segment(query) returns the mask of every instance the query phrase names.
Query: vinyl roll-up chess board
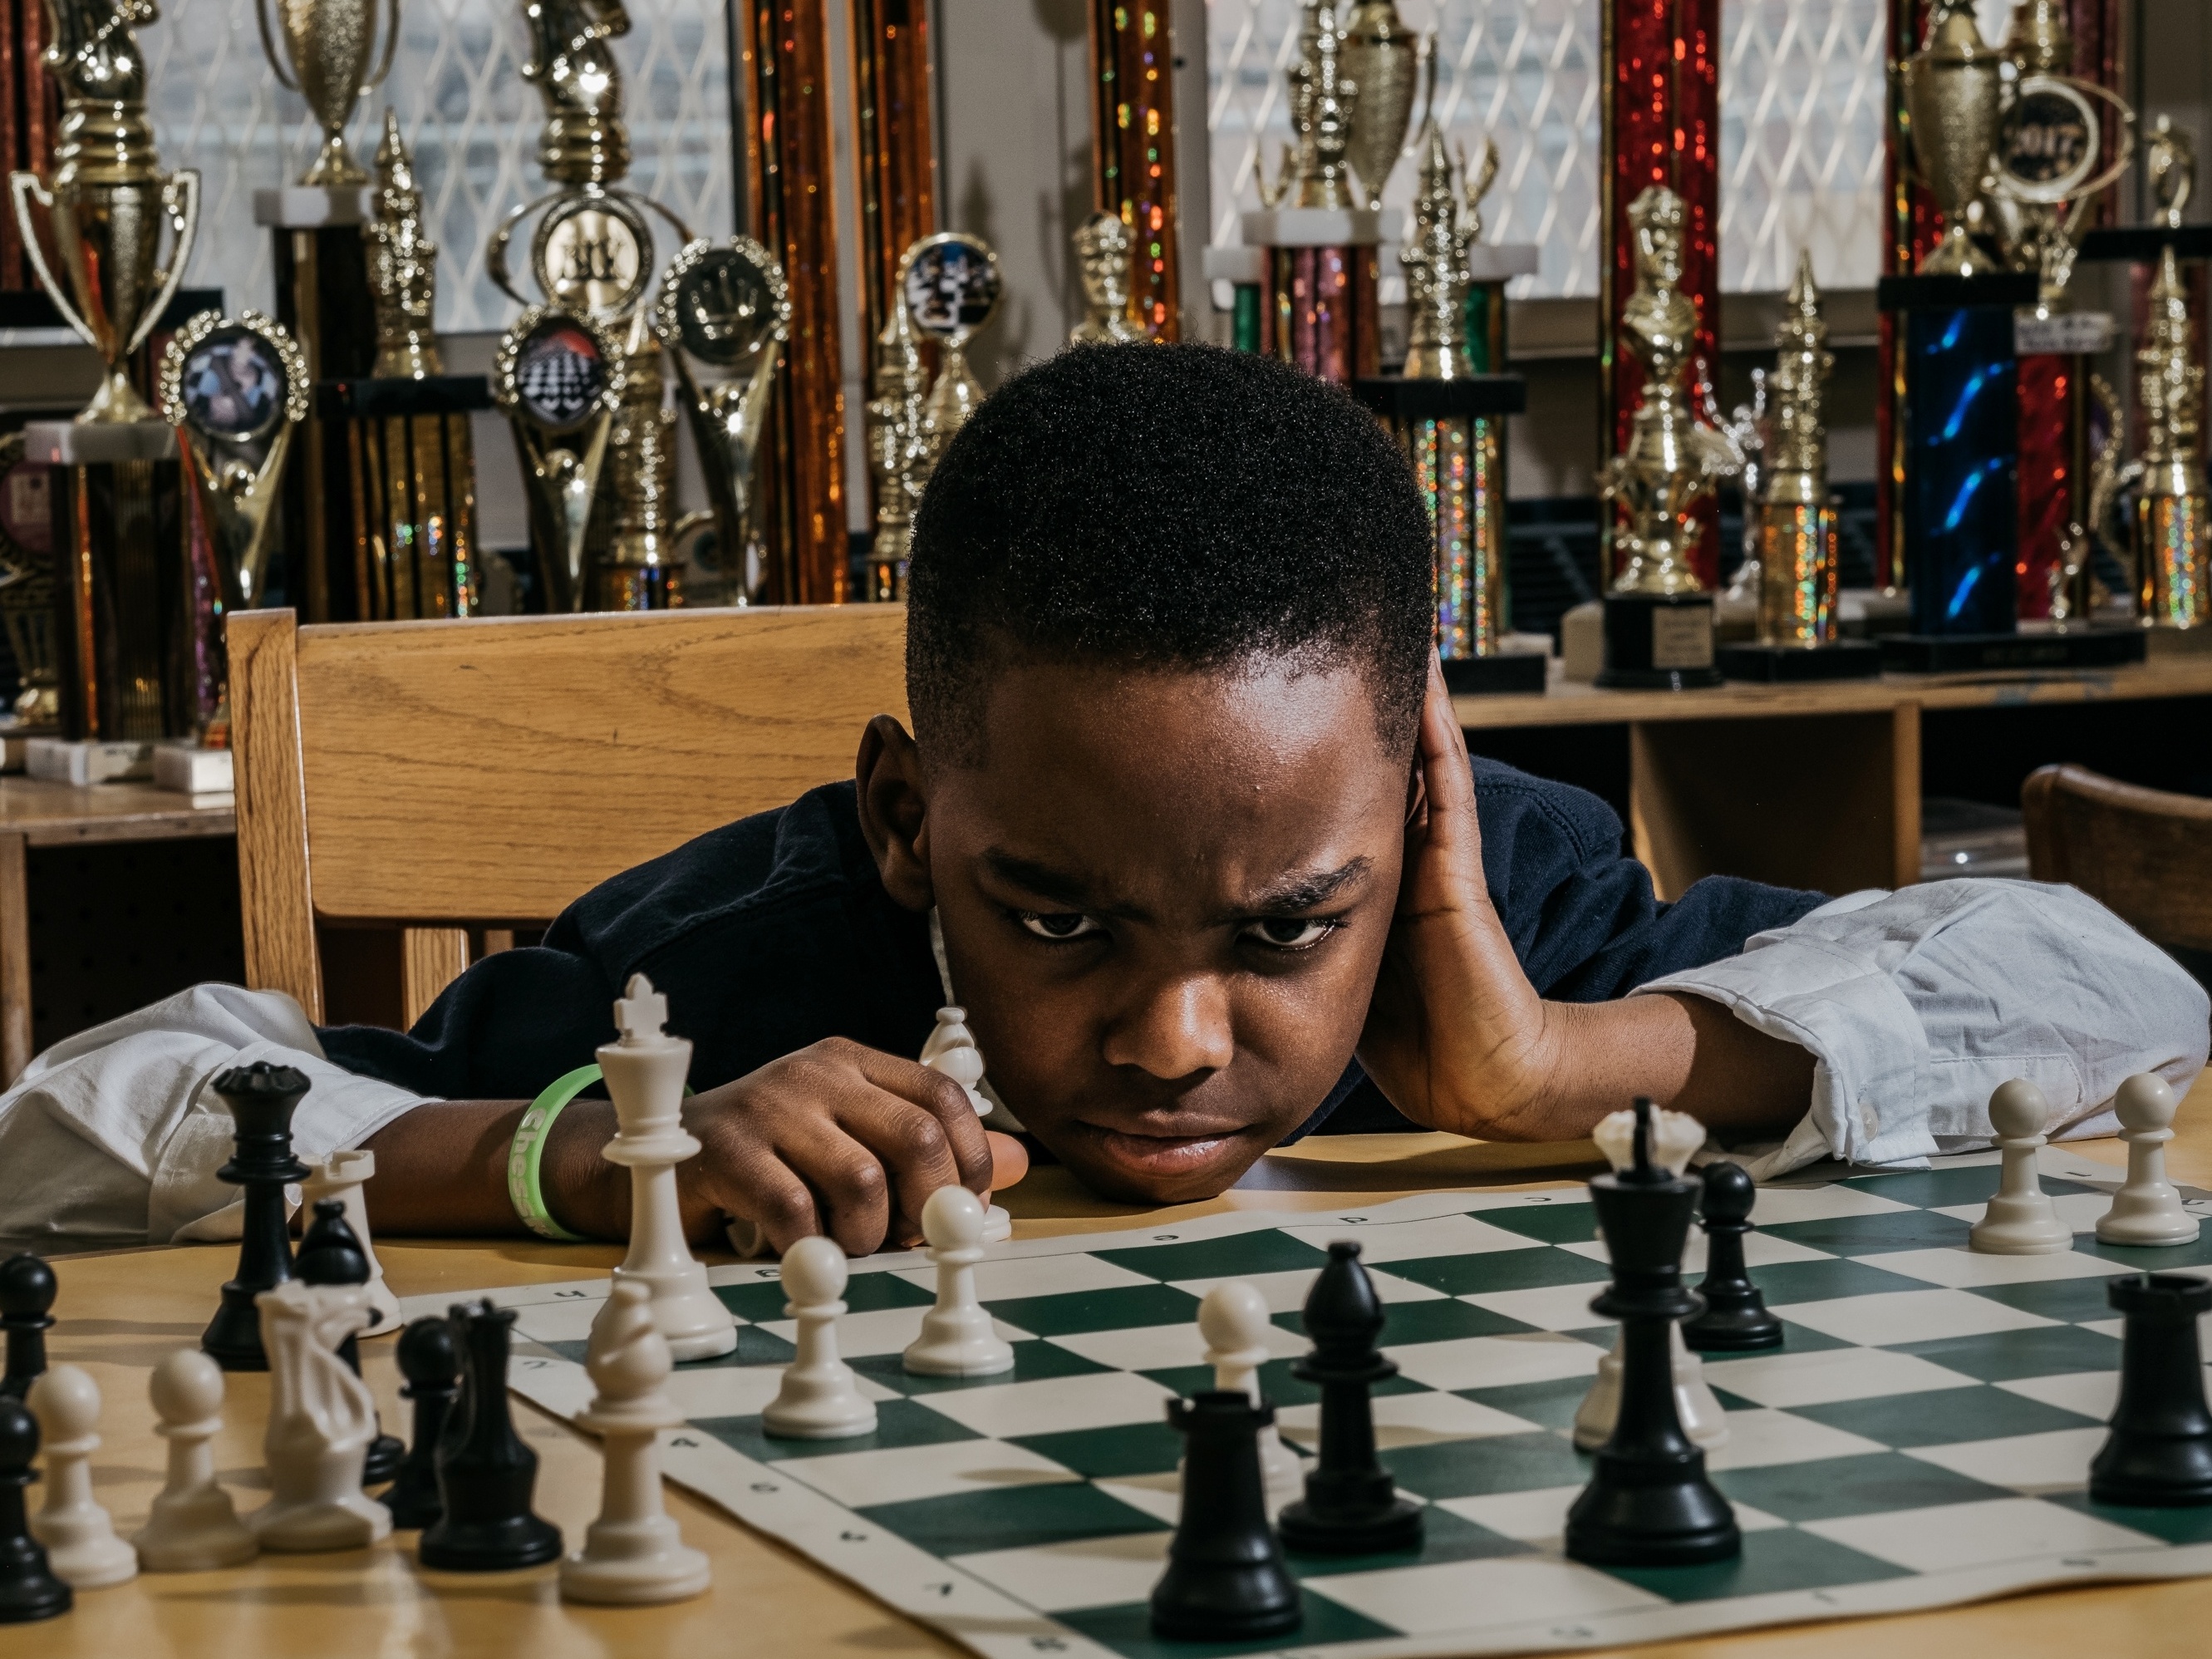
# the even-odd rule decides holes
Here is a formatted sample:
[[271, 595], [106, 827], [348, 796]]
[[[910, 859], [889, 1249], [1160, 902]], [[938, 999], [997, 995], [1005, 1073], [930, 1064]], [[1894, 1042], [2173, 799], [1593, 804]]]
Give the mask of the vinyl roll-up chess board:
[[[1559, 1538], [1590, 1462], [1571, 1445], [1571, 1419], [1615, 1328], [1588, 1310], [1607, 1271], [1585, 1192], [1435, 1193], [1342, 1212], [1222, 1214], [1169, 1226], [999, 1244], [976, 1272], [980, 1293], [1018, 1356], [1012, 1374], [969, 1381], [907, 1376], [899, 1360], [933, 1297], [935, 1272], [920, 1251], [854, 1261], [840, 1345], [880, 1413], [874, 1435], [811, 1443], [765, 1437], [759, 1419], [793, 1352], [773, 1264], [714, 1268], [715, 1289], [742, 1323], [734, 1355], [678, 1368], [670, 1388], [688, 1423], [662, 1437], [669, 1477], [979, 1654], [1412, 1656], [1563, 1650], [1954, 1604], [2045, 1584], [2212, 1574], [2212, 1509], [2112, 1509], [2087, 1500], [2087, 1471], [2117, 1394], [2120, 1323], [2104, 1297], [2109, 1277], [2148, 1269], [2212, 1276], [2212, 1235], [2174, 1250], [2110, 1248], [2092, 1236], [2118, 1172], [2047, 1148], [2045, 1183], [2076, 1237], [2070, 1253], [2010, 1257], [1970, 1253], [1966, 1231], [1997, 1182], [1994, 1154], [1911, 1173], [1800, 1179], [1760, 1189], [1748, 1261], [1787, 1335], [1778, 1351], [1703, 1358], [1730, 1431], [1708, 1464], [1745, 1533], [1740, 1559], [1692, 1568], [1598, 1569], [1565, 1559]], [[1297, 1314], [1330, 1240], [1358, 1239], [1389, 1316], [1382, 1344], [1401, 1370], [1373, 1402], [1384, 1462], [1426, 1511], [1422, 1549], [1396, 1557], [1291, 1559], [1304, 1591], [1305, 1624], [1289, 1641], [1224, 1648], [1154, 1640], [1146, 1606], [1177, 1515], [1179, 1442], [1163, 1416], [1169, 1399], [1212, 1385], [1194, 1321], [1200, 1295], [1224, 1278], [1256, 1283], [1275, 1316], [1264, 1382], [1289, 1443], [1313, 1450], [1317, 1393], [1290, 1373], [1307, 1346]], [[489, 1291], [520, 1314], [512, 1388], [564, 1419], [589, 1403], [585, 1345], [606, 1279]], [[1693, 1232], [1686, 1273], [1703, 1272], [1702, 1237]], [[410, 1317], [461, 1298], [416, 1297]], [[2185, 1193], [2191, 1212], [2212, 1218], [2207, 1194]]]

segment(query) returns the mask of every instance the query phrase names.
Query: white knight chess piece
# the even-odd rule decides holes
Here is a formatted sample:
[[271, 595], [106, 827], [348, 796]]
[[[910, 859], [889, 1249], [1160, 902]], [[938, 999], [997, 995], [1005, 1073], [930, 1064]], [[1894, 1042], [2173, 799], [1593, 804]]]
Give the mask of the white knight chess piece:
[[222, 1373], [215, 1360], [197, 1349], [182, 1349], [170, 1354], [153, 1372], [149, 1389], [157, 1420], [156, 1432], [169, 1441], [167, 1481], [153, 1501], [149, 1522], [131, 1539], [142, 1568], [154, 1571], [201, 1571], [225, 1567], [252, 1559], [259, 1550], [252, 1532], [239, 1520], [232, 1498], [216, 1479], [210, 1441], [222, 1426], [220, 1413], [225, 1393]]
[[391, 1511], [361, 1492], [363, 1462], [377, 1431], [374, 1399], [366, 1385], [337, 1352], [346, 1337], [366, 1328], [372, 1307], [365, 1285], [315, 1285], [291, 1279], [257, 1297], [264, 1346], [270, 1360], [271, 1404], [264, 1447], [273, 1495], [247, 1522], [263, 1550], [309, 1552], [353, 1549], [375, 1542], [391, 1532]]
[[110, 1513], [94, 1498], [89, 1460], [101, 1443], [96, 1430], [101, 1407], [100, 1391], [91, 1374], [73, 1364], [55, 1364], [33, 1382], [23, 1401], [38, 1420], [45, 1453], [46, 1492], [44, 1504], [29, 1522], [30, 1534], [45, 1547], [52, 1572], [76, 1590], [120, 1583], [137, 1575], [136, 1551], [115, 1534]]

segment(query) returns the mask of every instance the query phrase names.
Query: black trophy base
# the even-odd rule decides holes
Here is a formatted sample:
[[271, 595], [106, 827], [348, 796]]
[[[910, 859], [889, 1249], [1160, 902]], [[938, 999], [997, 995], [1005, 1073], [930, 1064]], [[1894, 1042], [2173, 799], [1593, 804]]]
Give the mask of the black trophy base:
[[1600, 1451], [1598, 1474], [1570, 1510], [1563, 1547], [1567, 1558], [1595, 1565], [1652, 1567], [1695, 1565], [1731, 1559], [1741, 1553], [1741, 1538], [1732, 1510], [1704, 1478], [1701, 1454], [1692, 1468], [1615, 1464], [1608, 1469], [1607, 1454]]
[[258, 1291], [232, 1281], [223, 1285], [218, 1310], [203, 1335], [200, 1346], [225, 1371], [247, 1372], [265, 1371], [270, 1368], [261, 1337], [258, 1311], [255, 1298]]
[[1881, 638], [1882, 666], [1888, 672], [1909, 673], [1951, 673], [2002, 671], [2093, 669], [2120, 666], [2143, 662], [2147, 649], [2142, 631], [2131, 629], [2104, 629], [2063, 633], [2002, 634], [1947, 635], [1895, 635]]
[[1717, 687], [1724, 682], [1715, 663], [1712, 596], [1709, 593], [1654, 594], [1611, 592], [1603, 597], [1604, 665], [1594, 681], [1600, 689], [1680, 690]]
[[423, 1567], [446, 1571], [472, 1572], [505, 1571], [538, 1565], [558, 1559], [562, 1552], [562, 1538], [558, 1528], [532, 1513], [494, 1522], [456, 1526], [441, 1522], [423, 1531], [418, 1548], [418, 1559]]
[[1882, 653], [1879, 642], [1869, 641], [1838, 641], [1826, 645], [1796, 647], [1735, 642], [1717, 647], [1717, 665], [1727, 679], [1772, 684], [1801, 684], [1875, 677], [1882, 671]]
[[1278, 1516], [1277, 1532], [1285, 1549], [1297, 1553], [1316, 1555], [1366, 1555], [1412, 1551], [1420, 1548], [1424, 1530], [1421, 1508], [1409, 1500], [1395, 1497], [1389, 1504], [1370, 1509], [1355, 1509], [1339, 1513], [1317, 1514], [1308, 1501], [1302, 1499], [1285, 1507]]
[[1547, 688], [1548, 656], [1534, 653], [1443, 659], [1441, 665], [1447, 691], [1454, 695], [1541, 694]]

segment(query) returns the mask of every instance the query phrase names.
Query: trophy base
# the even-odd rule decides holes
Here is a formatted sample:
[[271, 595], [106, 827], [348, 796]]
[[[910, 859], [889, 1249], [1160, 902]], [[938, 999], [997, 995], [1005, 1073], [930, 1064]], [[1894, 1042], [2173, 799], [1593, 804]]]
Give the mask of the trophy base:
[[299, 185], [256, 189], [252, 202], [255, 223], [268, 228], [309, 230], [362, 224], [372, 216], [372, 186], [364, 184], [348, 185]]
[[156, 745], [151, 741], [79, 739], [32, 738], [25, 743], [24, 769], [28, 778], [83, 787], [110, 782], [144, 781], [153, 776]]
[[178, 456], [177, 430], [163, 419], [153, 417], [125, 422], [32, 422], [24, 426], [25, 459], [33, 464], [72, 467], [140, 462], [174, 461]]
[[2143, 631], [2130, 628], [2059, 633], [1961, 635], [1900, 635], [1886, 636], [1879, 642], [1885, 671], [1905, 673], [1965, 673], [1998, 671], [2088, 669], [2119, 666], [2142, 662], [2146, 657]]
[[1753, 643], [1735, 643], [1721, 646], [1717, 653], [1717, 666], [1728, 679], [1773, 684], [1797, 684], [1874, 677], [1882, 671], [1882, 653], [1878, 642], [1863, 641], [1840, 641], [1817, 647], [1770, 646]]
[[2156, 264], [2165, 246], [2173, 246], [2178, 260], [2212, 259], [2212, 225], [2198, 223], [2173, 227], [2154, 225], [2106, 227], [2090, 230], [2082, 237], [2077, 262], [2086, 264], [2112, 262]]
[[157, 788], [193, 796], [196, 800], [232, 794], [234, 790], [234, 759], [230, 750], [203, 748], [184, 741], [156, 745], [153, 757], [152, 780]]
[[2185, 629], [2166, 626], [2153, 626], [2142, 629], [2148, 661], [2161, 661], [2174, 659], [2200, 659], [2212, 654], [2212, 627], [2199, 626]]
[[488, 378], [483, 375], [444, 375], [420, 378], [363, 378], [325, 380], [315, 388], [315, 413], [321, 417], [405, 417], [451, 414], [466, 414], [495, 407]]
[[1549, 657], [1532, 652], [1442, 659], [1441, 667], [1448, 691], [1455, 696], [1521, 695], [1542, 693], [1546, 690]]
[[1680, 690], [1717, 687], [1724, 682], [1715, 665], [1713, 597], [1710, 592], [1662, 594], [1613, 592], [1603, 595], [1604, 665], [1594, 681], [1600, 689]]
[[1358, 378], [1351, 386], [1357, 401], [1384, 416], [1403, 421], [1458, 418], [1495, 418], [1524, 412], [1527, 407], [1526, 380], [1519, 374], [1475, 374], [1451, 380], [1411, 379], [1397, 375]]
[[1883, 276], [1877, 280], [1877, 307], [1881, 311], [1956, 310], [1982, 307], [2031, 307], [2038, 301], [2039, 281], [2033, 272], [1995, 272], [1969, 276], [1939, 274]]

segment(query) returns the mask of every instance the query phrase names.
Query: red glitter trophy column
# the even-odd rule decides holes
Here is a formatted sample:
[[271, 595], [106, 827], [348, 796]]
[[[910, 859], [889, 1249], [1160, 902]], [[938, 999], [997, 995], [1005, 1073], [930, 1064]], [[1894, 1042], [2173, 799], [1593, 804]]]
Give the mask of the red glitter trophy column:
[[1094, 162], [1096, 204], [1128, 225], [1134, 245], [1130, 272], [1134, 317], [1154, 339], [1180, 339], [1172, 64], [1175, 57], [1167, 0], [1090, 0], [1090, 32], [1094, 85]]

